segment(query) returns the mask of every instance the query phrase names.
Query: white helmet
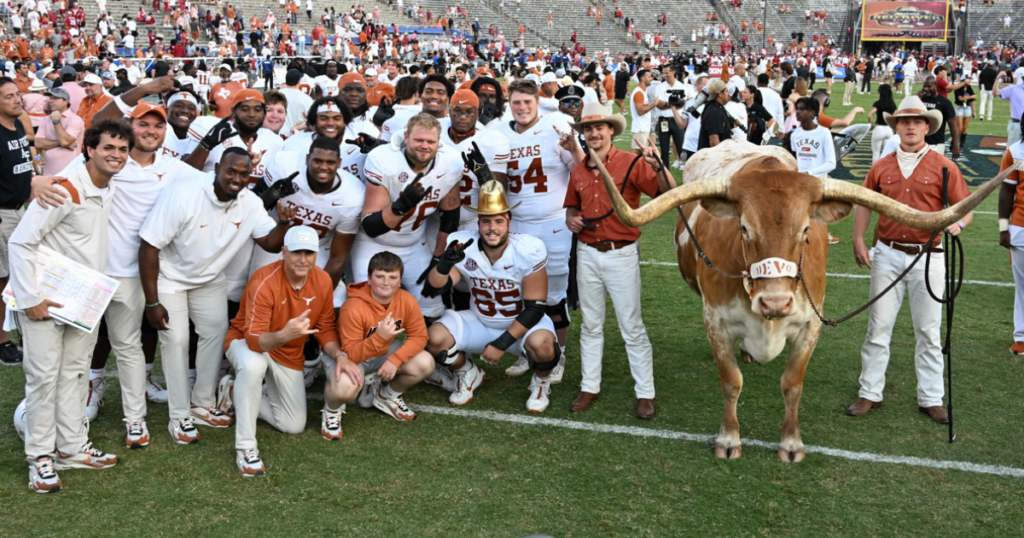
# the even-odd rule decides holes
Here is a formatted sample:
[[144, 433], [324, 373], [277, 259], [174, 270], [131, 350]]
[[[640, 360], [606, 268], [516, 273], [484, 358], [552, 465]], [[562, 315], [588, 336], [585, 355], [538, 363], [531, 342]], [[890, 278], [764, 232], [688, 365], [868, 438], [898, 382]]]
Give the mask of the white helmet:
[[26, 401], [24, 398], [16, 408], [13, 419], [14, 427], [20, 438], [21, 438], [24, 442], [27, 428], [27, 414]]

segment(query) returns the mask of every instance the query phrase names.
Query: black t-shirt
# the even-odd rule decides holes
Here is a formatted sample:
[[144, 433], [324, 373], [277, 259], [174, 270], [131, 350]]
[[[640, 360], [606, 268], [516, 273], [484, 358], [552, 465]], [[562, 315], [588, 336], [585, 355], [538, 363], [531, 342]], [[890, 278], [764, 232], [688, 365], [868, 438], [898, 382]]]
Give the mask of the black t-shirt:
[[761, 118], [767, 123], [773, 119], [773, 117], [767, 110], [764, 106], [755, 102], [753, 105], [747, 107], [748, 116], [755, 114]]
[[963, 99], [966, 97], [975, 95], [971, 86], [968, 84], [954, 91], [955, 102], [956, 106], [970, 106], [970, 102]]
[[0, 206], [9, 207], [27, 202], [31, 194], [31, 180], [33, 172], [31, 152], [25, 131], [20, 121], [15, 121], [15, 130], [9, 130], [0, 124], [0, 179]]
[[946, 124], [955, 117], [955, 110], [951, 102], [946, 98], [937, 94], [933, 97], [924, 95], [920, 98], [928, 110], [939, 110], [942, 114], [943, 120], [939, 130], [933, 135], [925, 136], [925, 142], [930, 145], [943, 144], [945, 140]]
[[980, 73], [978, 79], [980, 87], [987, 91], [991, 91], [998, 75], [997, 71], [990, 66], [986, 66]]
[[872, 108], [876, 109], [877, 114], [875, 122], [875, 126], [876, 125], [884, 126], [888, 124], [885, 122], [883, 113], [895, 114], [896, 109], [895, 105], [887, 107], [881, 104], [881, 101], [876, 101], [872, 104]]
[[796, 76], [791, 76], [783, 82], [780, 94], [783, 100], [787, 99], [793, 91], [795, 86]]
[[155, 63], [154, 68], [155, 77], [162, 77], [167, 76], [170, 72], [170, 67], [168, 63], [162, 60]]
[[718, 135], [719, 143], [732, 138], [731, 137], [733, 121], [723, 106], [716, 101], [709, 101], [705, 106], [704, 111], [701, 116], [701, 126], [699, 134], [698, 150], [711, 147], [710, 140], [710, 135]]

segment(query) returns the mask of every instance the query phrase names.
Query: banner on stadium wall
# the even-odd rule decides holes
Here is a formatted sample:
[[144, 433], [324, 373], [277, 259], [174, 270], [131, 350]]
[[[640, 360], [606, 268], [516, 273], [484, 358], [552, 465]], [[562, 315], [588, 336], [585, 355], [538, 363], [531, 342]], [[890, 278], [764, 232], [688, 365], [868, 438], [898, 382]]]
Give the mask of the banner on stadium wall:
[[868, 1], [864, 3], [862, 25], [862, 41], [946, 41], [948, 37], [949, 17], [949, 1]]
[[[721, 77], [722, 66], [709, 66], [708, 71], [708, 75], [712, 77]], [[842, 66], [837, 66], [834, 78], [842, 81], [846, 75], [846, 68]], [[816, 72], [816, 77], [820, 79], [826, 78], [822, 67], [817, 67]], [[687, 66], [687, 71], [695, 71], [695, 66]], [[729, 72], [730, 77], [733, 73], [733, 70], [730, 66]]]

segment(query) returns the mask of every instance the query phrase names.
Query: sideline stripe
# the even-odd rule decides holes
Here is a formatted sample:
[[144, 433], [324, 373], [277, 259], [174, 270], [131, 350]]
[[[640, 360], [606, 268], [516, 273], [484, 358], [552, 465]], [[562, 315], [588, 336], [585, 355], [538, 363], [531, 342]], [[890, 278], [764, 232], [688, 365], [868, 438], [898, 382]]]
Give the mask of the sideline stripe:
[[[523, 415], [512, 415], [488, 411], [475, 411], [456, 408], [421, 405], [414, 405], [414, 410], [427, 413], [463, 417], [520, 424], [555, 427], [602, 433], [614, 433], [638, 436], [708, 443], [713, 443], [716, 436], [627, 426], [588, 423]], [[863, 452], [856, 452], [810, 445], [805, 445], [806, 453], [816, 453], [848, 460], [898, 464], [939, 469], [949, 469], [975, 473], [1024, 478], [1024, 469], [995, 465], [981, 464], [958, 461], [945, 461], [925, 458], [902, 456], [893, 456]], [[744, 445], [762, 448], [774, 451], [778, 451], [778, 443], [747, 439], [741, 439]]]
[[[982, 285], [1000, 287], [1007, 287], [1011, 288], [1015, 287], [1015, 283], [1005, 282], [988, 281], [974, 280], [964, 280], [964, 284]], [[870, 275], [864, 275], [840, 273], [827, 273], [827, 276], [840, 278], [863, 279], [870, 279]], [[643, 265], [677, 267], [677, 263], [669, 262], [643, 260], [638, 263]]]

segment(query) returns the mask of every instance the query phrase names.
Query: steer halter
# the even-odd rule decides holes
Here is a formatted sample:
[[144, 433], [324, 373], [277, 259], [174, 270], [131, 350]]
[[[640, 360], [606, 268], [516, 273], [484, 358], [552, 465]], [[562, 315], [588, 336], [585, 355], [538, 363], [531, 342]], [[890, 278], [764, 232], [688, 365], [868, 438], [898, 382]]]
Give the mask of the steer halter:
[[752, 264], [748, 264], [745, 246], [741, 237], [741, 246], [745, 269], [742, 274], [744, 288], [752, 300], [754, 296], [754, 280], [774, 278], [794, 278], [793, 290], [796, 291], [798, 282], [802, 281], [802, 265], [804, 258], [805, 247], [801, 249], [800, 257], [798, 263], [777, 257], [771, 257]]

